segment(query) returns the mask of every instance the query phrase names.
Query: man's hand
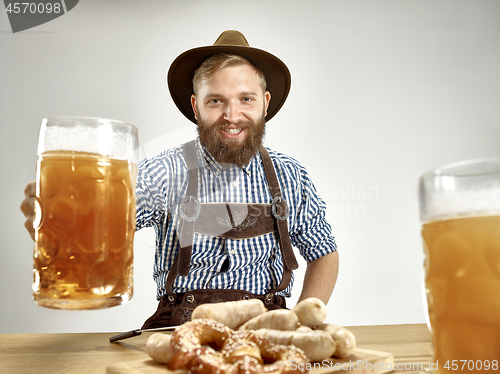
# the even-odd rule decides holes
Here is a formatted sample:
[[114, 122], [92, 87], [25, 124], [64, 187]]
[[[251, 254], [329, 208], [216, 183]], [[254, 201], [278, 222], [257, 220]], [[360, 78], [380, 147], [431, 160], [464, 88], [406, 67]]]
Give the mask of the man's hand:
[[35, 232], [33, 224], [34, 220], [35, 212], [35, 204], [36, 184], [35, 182], [31, 182], [26, 185], [24, 192], [25, 194], [25, 199], [21, 202], [20, 208], [26, 218], [25, 222], [25, 226], [33, 240], [35, 239]]

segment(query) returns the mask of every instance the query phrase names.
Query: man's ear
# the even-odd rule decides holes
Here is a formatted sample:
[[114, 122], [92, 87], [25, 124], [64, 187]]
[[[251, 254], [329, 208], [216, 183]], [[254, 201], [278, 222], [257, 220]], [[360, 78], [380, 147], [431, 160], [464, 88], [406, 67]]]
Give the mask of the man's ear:
[[193, 111], [195, 119], [197, 120], [197, 112], [196, 97], [193, 93], [193, 95], [191, 95], [191, 104]]
[[269, 103], [271, 99], [271, 95], [269, 91], [267, 91], [264, 93], [265, 107], [265, 112], [264, 116], [267, 116], [267, 111], [269, 104]]

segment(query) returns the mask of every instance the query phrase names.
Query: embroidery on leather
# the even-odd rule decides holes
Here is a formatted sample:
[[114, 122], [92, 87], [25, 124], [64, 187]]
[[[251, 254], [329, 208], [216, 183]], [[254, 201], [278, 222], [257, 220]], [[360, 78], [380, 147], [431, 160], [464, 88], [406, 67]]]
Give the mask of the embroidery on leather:
[[246, 229], [254, 226], [257, 222], [257, 218], [255, 217], [246, 216], [246, 212], [240, 211], [235, 213], [233, 216], [234, 220], [234, 227], [228, 214], [224, 218], [218, 217], [216, 219], [218, 225], [225, 228], [229, 228], [233, 231], [240, 232]]
[[182, 324], [191, 320], [192, 310], [188, 309], [183, 309], [183, 312], [181, 318], [180, 324]]

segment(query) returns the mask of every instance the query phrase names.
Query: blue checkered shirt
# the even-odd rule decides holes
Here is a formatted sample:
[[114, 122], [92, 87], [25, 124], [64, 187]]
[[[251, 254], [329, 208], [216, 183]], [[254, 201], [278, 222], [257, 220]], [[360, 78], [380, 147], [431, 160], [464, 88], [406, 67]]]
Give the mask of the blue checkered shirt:
[[[276, 235], [270, 233], [247, 239], [227, 239], [195, 233], [189, 275], [185, 277], [178, 276], [173, 285], [174, 293], [198, 289], [238, 289], [262, 295], [275, 288], [280, 283], [283, 270], [283, 264]], [[144, 227], [154, 227], [156, 234], [156, 250], [153, 277], [157, 285], [157, 299], [161, 298], [166, 292], [164, 287], [167, 276], [179, 249], [178, 227], [179, 219], [179, 202], [185, 196], [188, 182], [188, 172], [182, 146], [161, 153], [155, 157], [140, 161], [136, 192], [137, 211], [136, 226], [138, 230]], [[288, 226], [291, 242], [308, 263], [337, 250], [330, 224], [325, 219], [325, 203], [319, 196], [304, 167], [291, 157], [267, 149], [274, 165], [282, 193], [289, 206]], [[201, 203], [242, 203], [269, 204], [272, 199], [267, 183], [261, 158], [258, 154], [244, 169], [233, 166], [225, 167], [214, 160], [196, 138], [196, 147], [200, 178], [198, 197]], [[291, 283], [281, 294], [290, 298], [293, 281], [293, 276]]]

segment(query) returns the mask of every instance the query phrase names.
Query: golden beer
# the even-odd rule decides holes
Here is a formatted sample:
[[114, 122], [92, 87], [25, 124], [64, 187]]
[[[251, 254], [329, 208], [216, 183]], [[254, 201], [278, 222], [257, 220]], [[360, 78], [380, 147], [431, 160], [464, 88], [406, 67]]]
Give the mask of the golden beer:
[[62, 309], [92, 309], [109, 307], [121, 304], [132, 297], [133, 289], [133, 241], [135, 229], [135, 187], [136, 165], [126, 160], [114, 159], [96, 154], [73, 151], [49, 151], [41, 154], [38, 161], [37, 176], [36, 242], [34, 256], [34, 270], [33, 291], [35, 300], [40, 306]]
[[425, 268], [426, 273], [425, 278], [429, 316], [432, 331], [434, 350], [434, 362], [438, 373], [461, 372], [471, 373], [489, 371], [497, 371], [500, 358], [500, 215], [464, 217], [424, 223], [422, 233], [426, 255]]

